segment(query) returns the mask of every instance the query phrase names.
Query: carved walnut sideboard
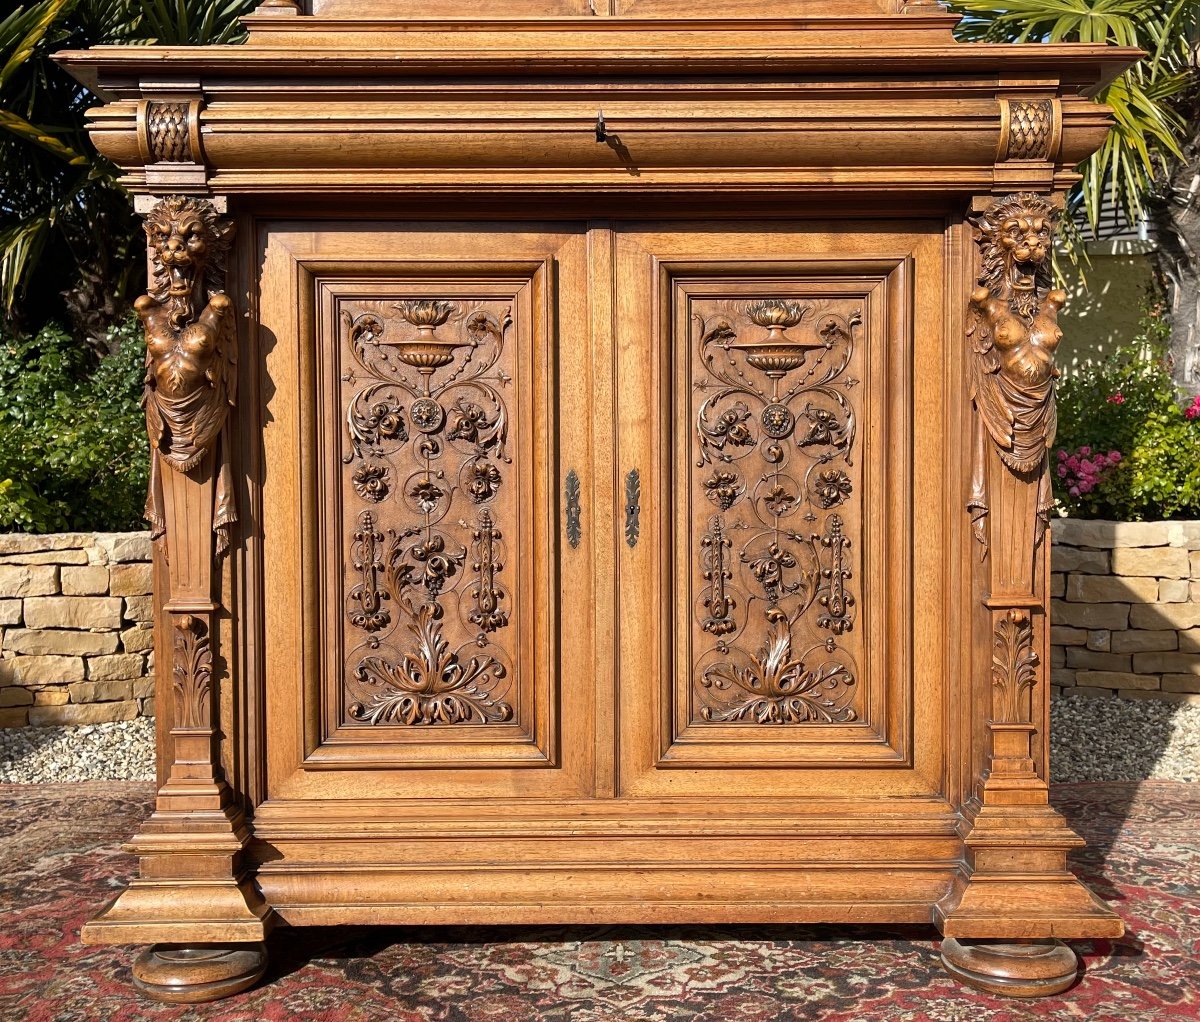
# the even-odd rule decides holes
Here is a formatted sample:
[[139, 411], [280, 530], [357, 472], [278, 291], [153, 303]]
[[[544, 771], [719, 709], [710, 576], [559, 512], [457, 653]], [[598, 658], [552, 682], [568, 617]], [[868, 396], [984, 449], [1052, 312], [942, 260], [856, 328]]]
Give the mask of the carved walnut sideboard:
[[1057, 938], [1115, 937], [1122, 923], [1072, 876], [1065, 857], [1082, 843], [1047, 802], [1047, 450], [1053, 439], [1058, 309], [1048, 260], [1062, 195], [1108, 128], [1108, 112], [1087, 97], [1136, 55], [1089, 45], [957, 45], [952, 15], [916, 0], [732, 0], [708, 18], [678, 0], [511, 0], [503, 17], [443, 0], [265, 0], [242, 47], [104, 47], [60, 56], [106, 103], [91, 113], [92, 135], [145, 212], [151, 286], [136, 305], [148, 338], [145, 407], [154, 464], [147, 511], [156, 540], [159, 796], [134, 843], [140, 874], [83, 932], [86, 942], [157, 944], [134, 964], [136, 984], [155, 998], [195, 1002], [243, 990], [263, 973], [266, 933], [279, 924], [822, 922], [935, 923], [950, 972], [987, 989], [1019, 995], [1052, 994], [1073, 982], [1078, 960]]

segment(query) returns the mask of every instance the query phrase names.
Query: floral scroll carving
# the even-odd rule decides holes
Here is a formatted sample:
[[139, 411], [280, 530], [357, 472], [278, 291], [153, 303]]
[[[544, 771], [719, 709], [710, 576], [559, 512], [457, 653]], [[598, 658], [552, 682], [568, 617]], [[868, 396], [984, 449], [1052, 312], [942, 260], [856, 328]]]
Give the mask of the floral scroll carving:
[[1046, 458], [1057, 428], [1054, 386], [1059, 374], [1053, 356], [1062, 335], [1056, 319], [1067, 298], [1065, 292], [1052, 288], [1051, 251], [1058, 213], [1046, 198], [1026, 192], [999, 201], [977, 219], [982, 257], [981, 271], [969, 304], [967, 334], [971, 352], [970, 396], [976, 411], [975, 463], [969, 508], [977, 540], [987, 549], [985, 520], [990, 511], [985, 460], [988, 441], [1007, 470], [1037, 485], [1038, 542], [1044, 532], [1052, 504]]
[[135, 309], [144, 326], [147, 349], [143, 402], [152, 453], [150, 488], [145, 512], [157, 538], [165, 529], [162, 469], [186, 473], [198, 467], [211, 452], [215, 453], [214, 528], [218, 555], [229, 549], [228, 529], [236, 520], [226, 425], [236, 392], [236, 339], [233, 302], [225, 292], [225, 261], [233, 231], [232, 221], [222, 218], [207, 200], [171, 196], [160, 201], [144, 221], [152, 265], [150, 292], [136, 300]]
[[357, 508], [349, 533], [345, 596], [346, 620], [360, 640], [349, 652], [345, 670], [345, 712], [350, 722], [394, 726], [487, 725], [515, 719], [510, 700], [512, 599], [505, 581], [505, 524], [517, 515], [516, 481], [510, 478], [512, 418], [508, 393], [514, 384], [507, 340], [514, 323], [505, 302], [412, 297], [401, 301], [357, 301], [343, 306], [344, 349], [355, 368], [344, 374], [344, 498]]
[[699, 376], [692, 385], [695, 598], [694, 713], [703, 722], [772, 725], [849, 722], [856, 719], [857, 665], [850, 638], [856, 621], [856, 600], [851, 587], [857, 570], [847, 510], [856, 486], [857, 411], [852, 396], [858, 381], [851, 373], [863, 317], [858, 302], [765, 298], [756, 300], [694, 300], [692, 325]]

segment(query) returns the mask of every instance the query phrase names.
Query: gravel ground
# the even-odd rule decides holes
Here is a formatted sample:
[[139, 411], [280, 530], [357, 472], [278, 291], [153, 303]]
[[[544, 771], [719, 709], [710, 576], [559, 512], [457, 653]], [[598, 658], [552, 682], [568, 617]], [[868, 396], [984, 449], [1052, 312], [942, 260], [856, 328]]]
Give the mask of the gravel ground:
[[[1062, 697], [1052, 700], [1052, 779], [1057, 782], [1158, 779], [1200, 781], [1200, 705], [1107, 698]], [[73, 727], [0, 729], [0, 782], [17, 783], [80, 781], [94, 779], [153, 779], [154, 720], [143, 718], [134, 721]]]
[[131, 721], [60, 727], [29, 727], [0, 730], [0, 783], [63, 782], [109, 779], [152, 780], [154, 776], [154, 719], [139, 718]]
[[1200, 706], [1160, 701], [1065, 696], [1051, 700], [1051, 780], [1061, 782], [1156, 779], [1200, 782]]

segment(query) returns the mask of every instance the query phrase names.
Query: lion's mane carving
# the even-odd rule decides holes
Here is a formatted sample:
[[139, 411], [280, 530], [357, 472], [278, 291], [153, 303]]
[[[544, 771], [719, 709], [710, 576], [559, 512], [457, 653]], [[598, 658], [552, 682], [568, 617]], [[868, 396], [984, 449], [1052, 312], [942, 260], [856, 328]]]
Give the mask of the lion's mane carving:
[[228, 548], [227, 527], [236, 520], [228, 461], [228, 442], [222, 436], [236, 388], [236, 338], [233, 303], [224, 292], [224, 264], [233, 228], [207, 200], [175, 196], [161, 199], [144, 221], [153, 269], [149, 292], [134, 303], [145, 330], [147, 350], [143, 403], [152, 449], [152, 469], [146, 516], [159, 536], [164, 528], [161, 465], [186, 473], [199, 465], [210, 451], [216, 448], [216, 503], [214, 521], [220, 554]]
[[[1053, 442], [1057, 427], [1054, 386], [1059, 373], [1054, 364], [1054, 352], [1062, 335], [1056, 319], [1067, 297], [1063, 291], [1052, 288], [1051, 249], [1059, 211], [1045, 198], [1028, 192], [1005, 197], [976, 219], [982, 253], [981, 271], [968, 308], [967, 336], [972, 350], [970, 395], [981, 423], [1003, 463], [1016, 473], [1045, 475], [1046, 453]], [[979, 440], [972, 498], [969, 504], [978, 537], [984, 543], [983, 518], [988, 512], [981, 460], [983, 443]], [[1049, 490], [1041, 477], [1038, 508], [1043, 520], [1049, 509]]]

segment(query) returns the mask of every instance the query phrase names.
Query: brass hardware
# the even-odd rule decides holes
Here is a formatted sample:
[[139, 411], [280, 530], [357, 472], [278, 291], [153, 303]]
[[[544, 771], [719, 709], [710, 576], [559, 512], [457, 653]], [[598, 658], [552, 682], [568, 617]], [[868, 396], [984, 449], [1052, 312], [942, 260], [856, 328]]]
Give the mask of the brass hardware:
[[626, 499], [625, 514], [625, 536], [627, 544], [631, 549], [636, 547], [640, 533], [640, 473], [635, 467], [627, 475], [625, 481], [625, 495]]
[[564, 486], [565, 498], [565, 529], [568, 542], [572, 548], [577, 548], [581, 541], [581, 512], [580, 495], [581, 491], [580, 482], [576, 471], [572, 468], [567, 473]]

